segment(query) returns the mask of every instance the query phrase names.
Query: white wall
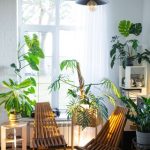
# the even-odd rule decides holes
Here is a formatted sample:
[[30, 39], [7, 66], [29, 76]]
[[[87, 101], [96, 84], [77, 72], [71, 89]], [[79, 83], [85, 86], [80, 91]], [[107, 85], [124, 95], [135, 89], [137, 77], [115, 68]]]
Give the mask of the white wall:
[[[111, 37], [115, 35], [119, 35], [118, 30], [118, 24], [120, 21], [121, 20], [130, 20], [134, 22], [142, 22], [143, 18], [143, 0], [110, 0], [108, 6], [107, 5], [108, 13], [108, 37], [110, 40], [108, 42], [110, 43], [110, 47], [111, 49]], [[119, 80], [118, 74], [119, 76], [118, 70], [118, 66], [116, 65], [113, 70], [111, 68], [110, 72], [112, 80], [118, 84], [118, 78]]]
[[[108, 20], [107, 19], [108, 25], [108, 33], [109, 51], [111, 48], [111, 37], [115, 35], [119, 35], [118, 30], [118, 24], [120, 21], [121, 20], [130, 20], [134, 22], [142, 22], [143, 18], [143, 0], [109, 0], [109, 4], [107, 4]], [[116, 64], [112, 70], [110, 67], [110, 79], [118, 85], [119, 85], [119, 68], [119, 64]], [[108, 105], [110, 112], [114, 109], [113, 108], [109, 103]]]
[[[8, 78], [12, 77], [12, 70], [10, 69], [10, 65], [12, 62], [16, 62], [16, 57], [17, 39], [17, 24], [16, 9], [16, 0], [0, 0], [0, 83], [4, 80], [8, 80]], [[7, 120], [7, 116], [5, 112], [1, 107], [0, 110], [0, 124], [5, 121]], [[0, 92], [1, 92], [6, 89], [3, 89], [1, 83], [0, 85]]]
[[[149, 16], [150, 12], [150, 0], [144, 0], [143, 13], [143, 48], [148, 48], [146, 49], [150, 50], [150, 14]], [[150, 65], [149, 63], [147, 69], [148, 67], [148, 89], [147, 91], [149, 95], [150, 93]]]
[[0, 81], [1, 81], [8, 78], [11, 74], [12, 76], [12, 72], [10, 72], [10, 65], [12, 62], [16, 62], [16, 57], [17, 33], [17, 29], [16, 6], [16, 0], [0, 0]]

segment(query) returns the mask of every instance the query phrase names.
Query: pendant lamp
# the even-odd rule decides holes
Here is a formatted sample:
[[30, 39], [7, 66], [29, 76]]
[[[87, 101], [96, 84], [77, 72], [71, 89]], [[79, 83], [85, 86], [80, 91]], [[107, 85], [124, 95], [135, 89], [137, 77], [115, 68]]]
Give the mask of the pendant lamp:
[[96, 4], [97, 5], [103, 5], [108, 3], [108, 1], [104, 0], [76, 0], [77, 5], [78, 4], [85, 5], [89, 5], [87, 4], [91, 2], [92, 4], [92, 2]]

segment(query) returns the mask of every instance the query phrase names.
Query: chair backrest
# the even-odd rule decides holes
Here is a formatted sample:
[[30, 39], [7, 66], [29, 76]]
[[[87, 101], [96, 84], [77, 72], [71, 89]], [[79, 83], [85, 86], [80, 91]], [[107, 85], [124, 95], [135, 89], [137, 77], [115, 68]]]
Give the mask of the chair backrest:
[[89, 142], [83, 147], [76, 146], [76, 149], [79, 150], [119, 150], [119, 145], [122, 135], [126, 121], [126, 115], [128, 112], [128, 110], [129, 109], [118, 106], [116, 108], [109, 118], [106, 122], [105, 124], [97, 135], [96, 137]]
[[96, 141], [105, 145], [107, 145], [115, 147], [119, 146], [119, 145], [121, 138], [124, 128], [126, 121], [126, 115], [128, 111], [128, 109], [121, 107], [117, 106], [115, 110], [105, 124], [102, 129], [99, 133], [96, 138]]
[[35, 114], [34, 131], [34, 138], [47, 138], [57, 136], [61, 135], [60, 134], [60, 132], [56, 123], [54, 114], [51, 108], [49, 103], [47, 102], [43, 102], [41, 103], [37, 103], [35, 109]]

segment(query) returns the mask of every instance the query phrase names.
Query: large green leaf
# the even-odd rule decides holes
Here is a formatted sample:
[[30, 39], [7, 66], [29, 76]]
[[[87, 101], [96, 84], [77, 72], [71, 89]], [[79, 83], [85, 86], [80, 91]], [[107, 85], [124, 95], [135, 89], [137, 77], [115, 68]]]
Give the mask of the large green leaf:
[[68, 69], [72, 69], [74, 71], [77, 67], [77, 61], [75, 60], [65, 60], [61, 62], [60, 67], [61, 70]]
[[128, 20], [124, 20], [120, 21], [118, 28], [121, 35], [125, 36], [123, 37], [128, 37], [130, 33], [130, 29], [132, 25], [132, 23]]
[[132, 48], [135, 50], [137, 50], [137, 49], [139, 46], [139, 41], [135, 39], [131, 40], [128, 40], [130, 41], [128, 42], [132, 44]]
[[24, 58], [28, 63], [31, 68], [36, 71], [40, 71], [39, 70], [37, 63], [30, 57], [26, 55], [25, 54]]
[[142, 30], [142, 24], [140, 23], [134, 23], [136, 24], [132, 24], [130, 28], [130, 32], [129, 30], [130, 34], [133, 34], [137, 36], [141, 34]]
[[28, 78], [26, 79], [19, 84], [18, 84], [17, 88], [19, 89], [24, 88], [26, 88], [32, 85], [32, 82], [30, 78]]
[[2, 82], [4, 86], [10, 89], [14, 88], [10, 85], [10, 84], [5, 81]]
[[111, 67], [112, 69], [115, 63], [116, 57], [116, 56], [114, 55], [111, 61]]

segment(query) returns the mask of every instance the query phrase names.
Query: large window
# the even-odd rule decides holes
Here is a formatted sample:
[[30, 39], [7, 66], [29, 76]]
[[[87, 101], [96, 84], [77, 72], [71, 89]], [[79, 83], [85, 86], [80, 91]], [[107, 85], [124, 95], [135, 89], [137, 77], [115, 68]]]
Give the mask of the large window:
[[40, 71], [37, 73], [33, 72], [29, 69], [26, 69], [25, 76], [34, 76], [36, 79], [38, 84], [37, 89], [36, 98], [39, 102], [44, 101], [50, 101], [53, 107], [65, 108], [67, 103], [66, 99], [65, 90], [63, 86], [60, 91], [55, 93], [49, 93], [48, 88], [51, 82], [58, 76], [59, 72], [59, 64], [62, 60], [67, 59], [76, 58], [76, 55], [78, 47], [75, 43], [76, 37], [75, 27], [76, 21], [75, 12], [76, 14], [75, 8], [76, 6], [74, 0], [23, 0], [19, 2], [19, 25], [20, 41], [22, 41], [25, 34], [31, 35], [35, 33], [39, 36], [40, 42], [45, 54], [45, 58], [41, 64]]

